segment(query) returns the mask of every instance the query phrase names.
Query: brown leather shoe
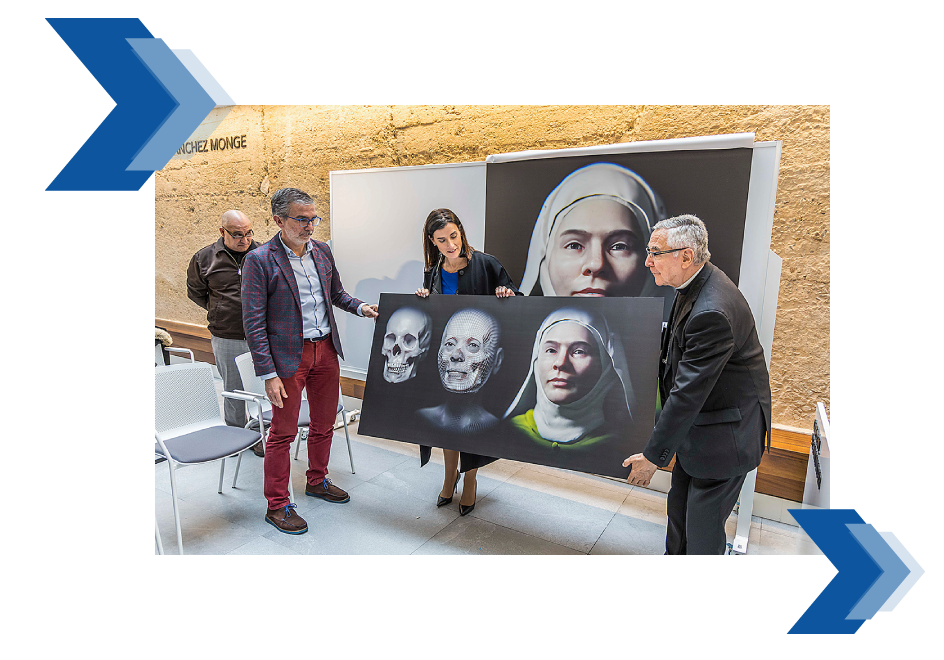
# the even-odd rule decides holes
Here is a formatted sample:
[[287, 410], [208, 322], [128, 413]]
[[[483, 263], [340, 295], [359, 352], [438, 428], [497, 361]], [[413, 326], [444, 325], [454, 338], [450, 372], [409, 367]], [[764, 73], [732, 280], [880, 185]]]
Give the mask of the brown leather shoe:
[[331, 483], [329, 479], [325, 478], [323, 482], [314, 486], [310, 485], [306, 485], [306, 495], [319, 498], [332, 503], [346, 503], [350, 501], [350, 497], [348, 493], [340, 488]]
[[253, 453], [259, 457], [264, 457], [264, 445], [261, 440], [254, 445], [253, 445], [251, 449]]
[[302, 534], [308, 531], [308, 527], [306, 521], [298, 514], [294, 510], [297, 506], [293, 503], [282, 508], [276, 509], [268, 509], [264, 520], [286, 534]]

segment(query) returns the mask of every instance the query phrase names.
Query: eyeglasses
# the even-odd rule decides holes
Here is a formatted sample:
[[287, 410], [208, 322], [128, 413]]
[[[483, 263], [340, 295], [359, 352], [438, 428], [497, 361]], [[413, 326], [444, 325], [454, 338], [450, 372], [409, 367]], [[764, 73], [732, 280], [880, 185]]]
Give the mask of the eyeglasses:
[[311, 218], [296, 218], [288, 216], [282, 216], [288, 219], [297, 221], [301, 228], [308, 228], [310, 225], [316, 227], [319, 225], [322, 220], [322, 218], [318, 216], [314, 216]]
[[662, 255], [681, 251], [687, 249], [691, 249], [686, 247], [666, 250], [650, 250], [650, 248], [646, 247], [645, 250], [648, 257], [657, 257]]
[[248, 230], [245, 234], [241, 233], [232, 233], [227, 228], [223, 228], [232, 238], [238, 241], [246, 238], [251, 239], [254, 235], [253, 230]]

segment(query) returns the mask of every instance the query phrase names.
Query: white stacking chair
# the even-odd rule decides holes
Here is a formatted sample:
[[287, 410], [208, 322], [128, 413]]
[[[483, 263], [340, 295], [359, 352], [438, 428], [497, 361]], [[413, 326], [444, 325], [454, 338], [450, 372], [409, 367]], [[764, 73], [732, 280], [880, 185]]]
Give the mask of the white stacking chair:
[[178, 353], [186, 353], [189, 357], [190, 363], [194, 363], [195, 359], [193, 351], [189, 349], [170, 346], [166, 347], [162, 347], [160, 343], [156, 343], [155, 364], [155, 366], [165, 366], [162, 352], [162, 348], [164, 351]]
[[[262, 406], [262, 423], [270, 423], [272, 418], [272, 407], [265, 394], [265, 386], [261, 379], [256, 375], [252, 361], [251, 353], [248, 352], [234, 358], [244, 387], [238, 393], [250, 395], [255, 398]], [[306, 391], [303, 389], [298, 422], [299, 433], [296, 442], [295, 457], [297, 461], [301, 443], [307, 439], [308, 429], [310, 422], [309, 410]], [[339, 383], [338, 390], [339, 394], [337, 412], [341, 414], [344, 425], [344, 431], [348, 449], [352, 473], [355, 474], [351, 444], [347, 426], [347, 412], [343, 405]], [[250, 412], [250, 420], [247, 425], [251, 424], [256, 420]]]
[[[351, 443], [348, 430], [348, 412], [344, 406], [343, 401], [343, 397], [339, 382], [339, 398], [337, 412], [341, 414], [344, 431], [349, 454], [349, 458], [353, 475], [355, 473], [352, 451], [351, 450]], [[296, 460], [297, 458], [298, 448], [296, 448]]]
[[[247, 429], [227, 426], [221, 415], [211, 365], [204, 363], [190, 363], [155, 367], [155, 455], [166, 458], [169, 468], [179, 555], [183, 553], [183, 549], [176, 481], [176, 471], [182, 467], [221, 460], [218, 492], [222, 493], [222, 484], [226, 458], [239, 455], [259, 441], [261, 434]], [[224, 397], [257, 403], [251, 395], [223, 392]]]
[[[158, 554], [162, 555], [164, 554], [162, 542], [160, 534], [160, 529], [156, 517], [155, 518], [155, 537], [156, 547]], [[166, 461], [166, 458], [159, 454], [155, 453], [155, 464]]]

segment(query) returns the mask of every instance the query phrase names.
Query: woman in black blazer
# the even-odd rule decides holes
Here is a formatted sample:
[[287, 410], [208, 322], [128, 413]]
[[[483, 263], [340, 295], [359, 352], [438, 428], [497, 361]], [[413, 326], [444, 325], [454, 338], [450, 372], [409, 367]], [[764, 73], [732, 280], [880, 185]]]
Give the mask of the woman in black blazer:
[[[441, 208], [432, 211], [426, 219], [423, 234], [425, 269], [423, 287], [415, 292], [417, 296], [427, 298], [430, 294], [495, 295], [500, 298], [521, 295], [514, 286], [510, 277], [497, 259], [490, 255], [473, 249], [468, 242], [461, 221], [450, 209]], [[460, 515], [466, 515], [474, 509], [475, 502], [477, 469], [497, 459], [474, 454], [443, 449], [445, 466], [444, 483], [436, 505], [441, 506], [451, 503], [457, 489], [460, 473], [464, 473], [463, 493], [460, 498]], [[421, 466], [429, 462], [431, 447], [421, 446]]]

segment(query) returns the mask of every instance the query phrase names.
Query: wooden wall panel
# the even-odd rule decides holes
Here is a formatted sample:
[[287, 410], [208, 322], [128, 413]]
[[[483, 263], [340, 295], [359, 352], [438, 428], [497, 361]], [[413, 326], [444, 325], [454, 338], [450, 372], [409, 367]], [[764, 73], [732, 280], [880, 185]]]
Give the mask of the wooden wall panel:
[[[155, 326], [163, 328], [171, 335], [173, 341], [172, 347], [192, 349], [196, 361], [206, 362], [210, 364], [215, 364], [215, 358], [213, 354], [209, 330], [204, 326], [181, 322], [155, 318]], [[187, 357], [181, 354], [171, 353], [180, 357]]]
[[[810, 434], [774, 428], [771, 435], [771, 450], [763, 454], [757, 475], [756, 492], [778, 497], [802, 503], [809, 452]], [[670, 471], [674, 468], [675, 460], [674, 455], [669, 465], [662, 470]]]

